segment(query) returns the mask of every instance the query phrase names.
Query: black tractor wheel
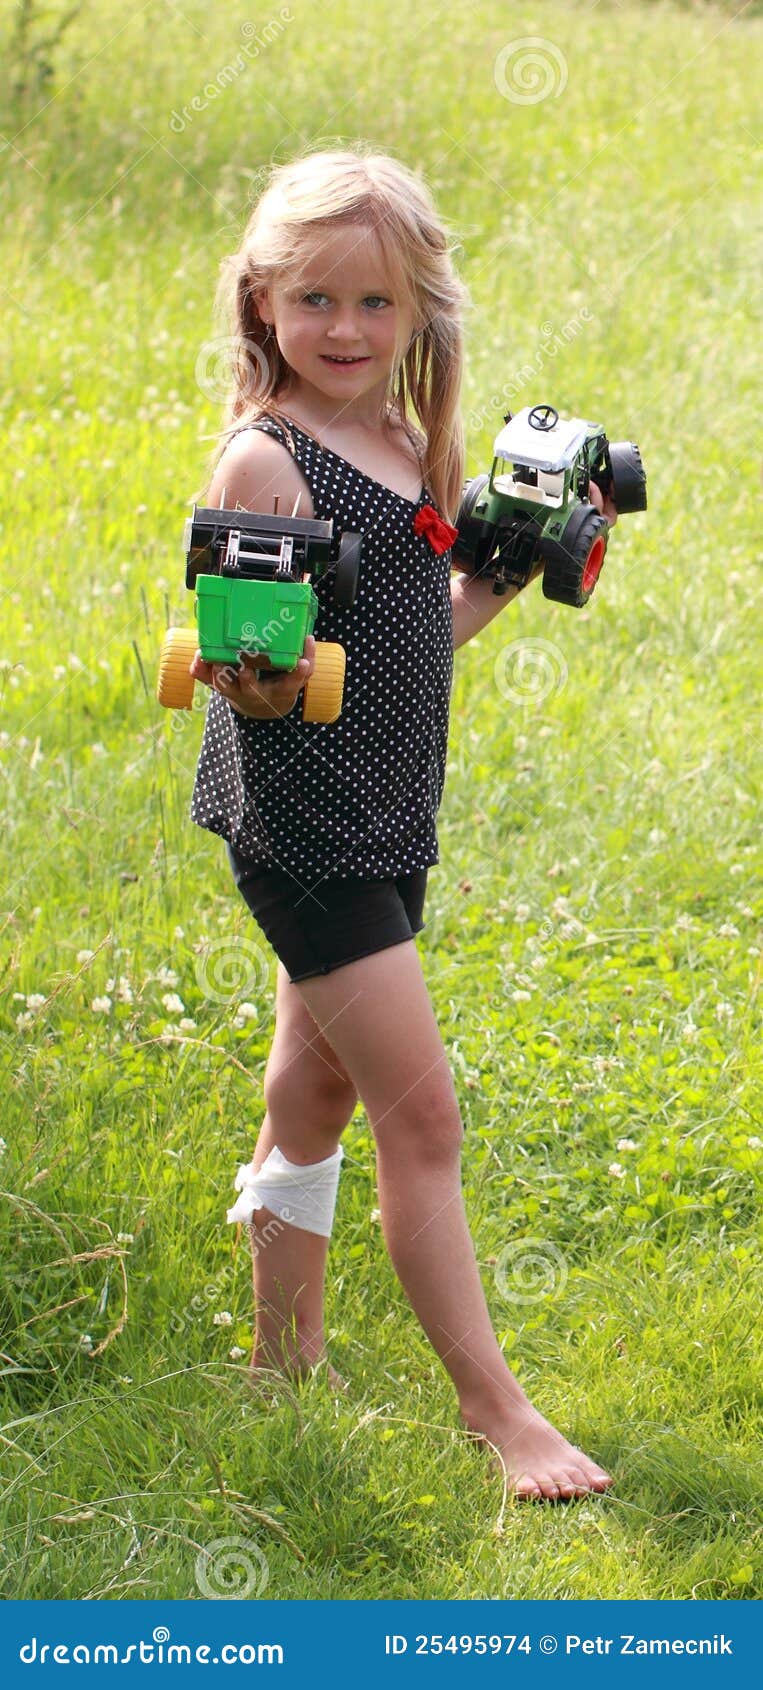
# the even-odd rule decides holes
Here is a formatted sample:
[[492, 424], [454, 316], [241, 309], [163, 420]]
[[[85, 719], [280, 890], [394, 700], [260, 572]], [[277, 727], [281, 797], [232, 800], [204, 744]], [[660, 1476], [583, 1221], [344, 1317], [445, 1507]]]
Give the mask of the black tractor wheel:
[[358, 588], [362, 546], [362, 535], [348, 531], [341, 535], [336, 567], [334, 591], [334, 603], [338, 608], [347, 609], [354, 605]]
[[594, 590], [605, 556], [610, 526], [602, 515], [587, 505], [579, 505], [571, 516], [561, 540], [553, 540], [542, 536], [537, 547], [545, 565], [542, 583], [543, 593], [546, 598], [578, 608], [586, 604]]
[[647, 509], [646, 478], [638, 446], [631, 442], [609, 443], [609, 455], [612, 472], [612, 495], [619, 515]]
[[481, 518], [473, 514], [476, 506], [487, 488], [490, 477], [486, 472], [473, 478], [465, 484], [456, 523], [458, 535], [453, 547], [452, 561], [455, 566], [468, 573], [474, 572], [479, 547], [483, 551], [488, 529]]

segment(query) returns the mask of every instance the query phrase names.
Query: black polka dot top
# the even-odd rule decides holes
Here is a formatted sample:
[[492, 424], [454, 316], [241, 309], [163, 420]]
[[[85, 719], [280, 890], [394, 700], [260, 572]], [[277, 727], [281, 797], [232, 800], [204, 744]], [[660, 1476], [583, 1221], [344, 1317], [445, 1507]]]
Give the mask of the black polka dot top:
[[[333, 519], [335, 535], [345, 530], [363, 532], [363, 549], [358, 592], [353, 608], [339, 609], [333, 604], [334, 570], [311, 582], [319, 603], [314, 639], [341, 642], [347, 654], [343, 709], [335, 723], [303, 722], [300, 694], [290, 715], [273, 721], [244, 718], [216, 690], [211, 690], [191, 804], [191, 820], [223, 837], [254, 863], [284, 867], [305, 883], [307, 878], [390, 877], [439, 862], [435, 821], [444, 789], [453, 653], [450, 550], [437, 554], [426, 534], [414, 532], [413, 521], [421, 507], [434, 502], [425, 486], [415, 502], [392, 492], [290, 422], [294, 458], [310, 488], [316, 519]], [[283, 426], [266, 417], [254, 423], [293, 450]]]

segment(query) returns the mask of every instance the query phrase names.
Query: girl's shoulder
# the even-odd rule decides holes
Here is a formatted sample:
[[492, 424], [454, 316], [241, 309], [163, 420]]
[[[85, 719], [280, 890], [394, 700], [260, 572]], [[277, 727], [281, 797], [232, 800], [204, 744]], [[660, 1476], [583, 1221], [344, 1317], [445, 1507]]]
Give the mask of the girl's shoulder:
[[230, 435], [218, 460], [206, 497], [206, 503], [213, 507], [223, 500], [229, 509], [239, 505], [251, 510], [272, 511], [274, 498], [278, 496], [281, 510], [292, 509], [299, 494], [299, 515], [311, 518], [314, 514], [311, 488], [298, 462], [294, 443], [278, 419], [263, 415], [244, 423]]

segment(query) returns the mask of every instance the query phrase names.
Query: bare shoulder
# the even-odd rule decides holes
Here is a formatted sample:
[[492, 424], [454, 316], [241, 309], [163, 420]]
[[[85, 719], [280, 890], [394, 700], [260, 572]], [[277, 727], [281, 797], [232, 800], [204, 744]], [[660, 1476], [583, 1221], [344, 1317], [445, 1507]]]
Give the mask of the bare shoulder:
[[228, 443], [216, 467], [205, 497], [207, 506], [220, 505], [224, 491], [226, 508], [232, 508], [239, 504], [248, 510], [272, 513], [274, 497], [279, 496], [279, 515], [290, 514], [297, 497], [301, 495], [297, 515], [312, 518], [314, 512], [310, 488], [288, 448], [272, 435], [255, 428], [245, 428]]

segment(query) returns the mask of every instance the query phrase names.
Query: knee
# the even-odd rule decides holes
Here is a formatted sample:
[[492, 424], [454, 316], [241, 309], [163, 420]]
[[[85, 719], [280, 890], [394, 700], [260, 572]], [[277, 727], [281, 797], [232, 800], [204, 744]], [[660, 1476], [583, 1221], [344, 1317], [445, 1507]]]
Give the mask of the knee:
[[264, 1093], [266, 1108], [273, 1121], [291, 1125], [297, 1119], [308, 1122], [317, 1127], [343, 1129], [353, 1111], [357, 1097], [356, 1091], [346, 1078], [322, 1063], [306, 1065], [297, 1060], [278, 1067], [267, 1066], [264, 1081]]
[[444, 1078], [425, 1079], [379, 1119], [374, 1129], [379, 1153], [383, 1156], [387, 1150], [398, 1159], [424, 1161], [428, 1166], [441, 1165], [446, 1166], [459, 1159], [464, 1136], [463, 1122], [451, 1075]]

